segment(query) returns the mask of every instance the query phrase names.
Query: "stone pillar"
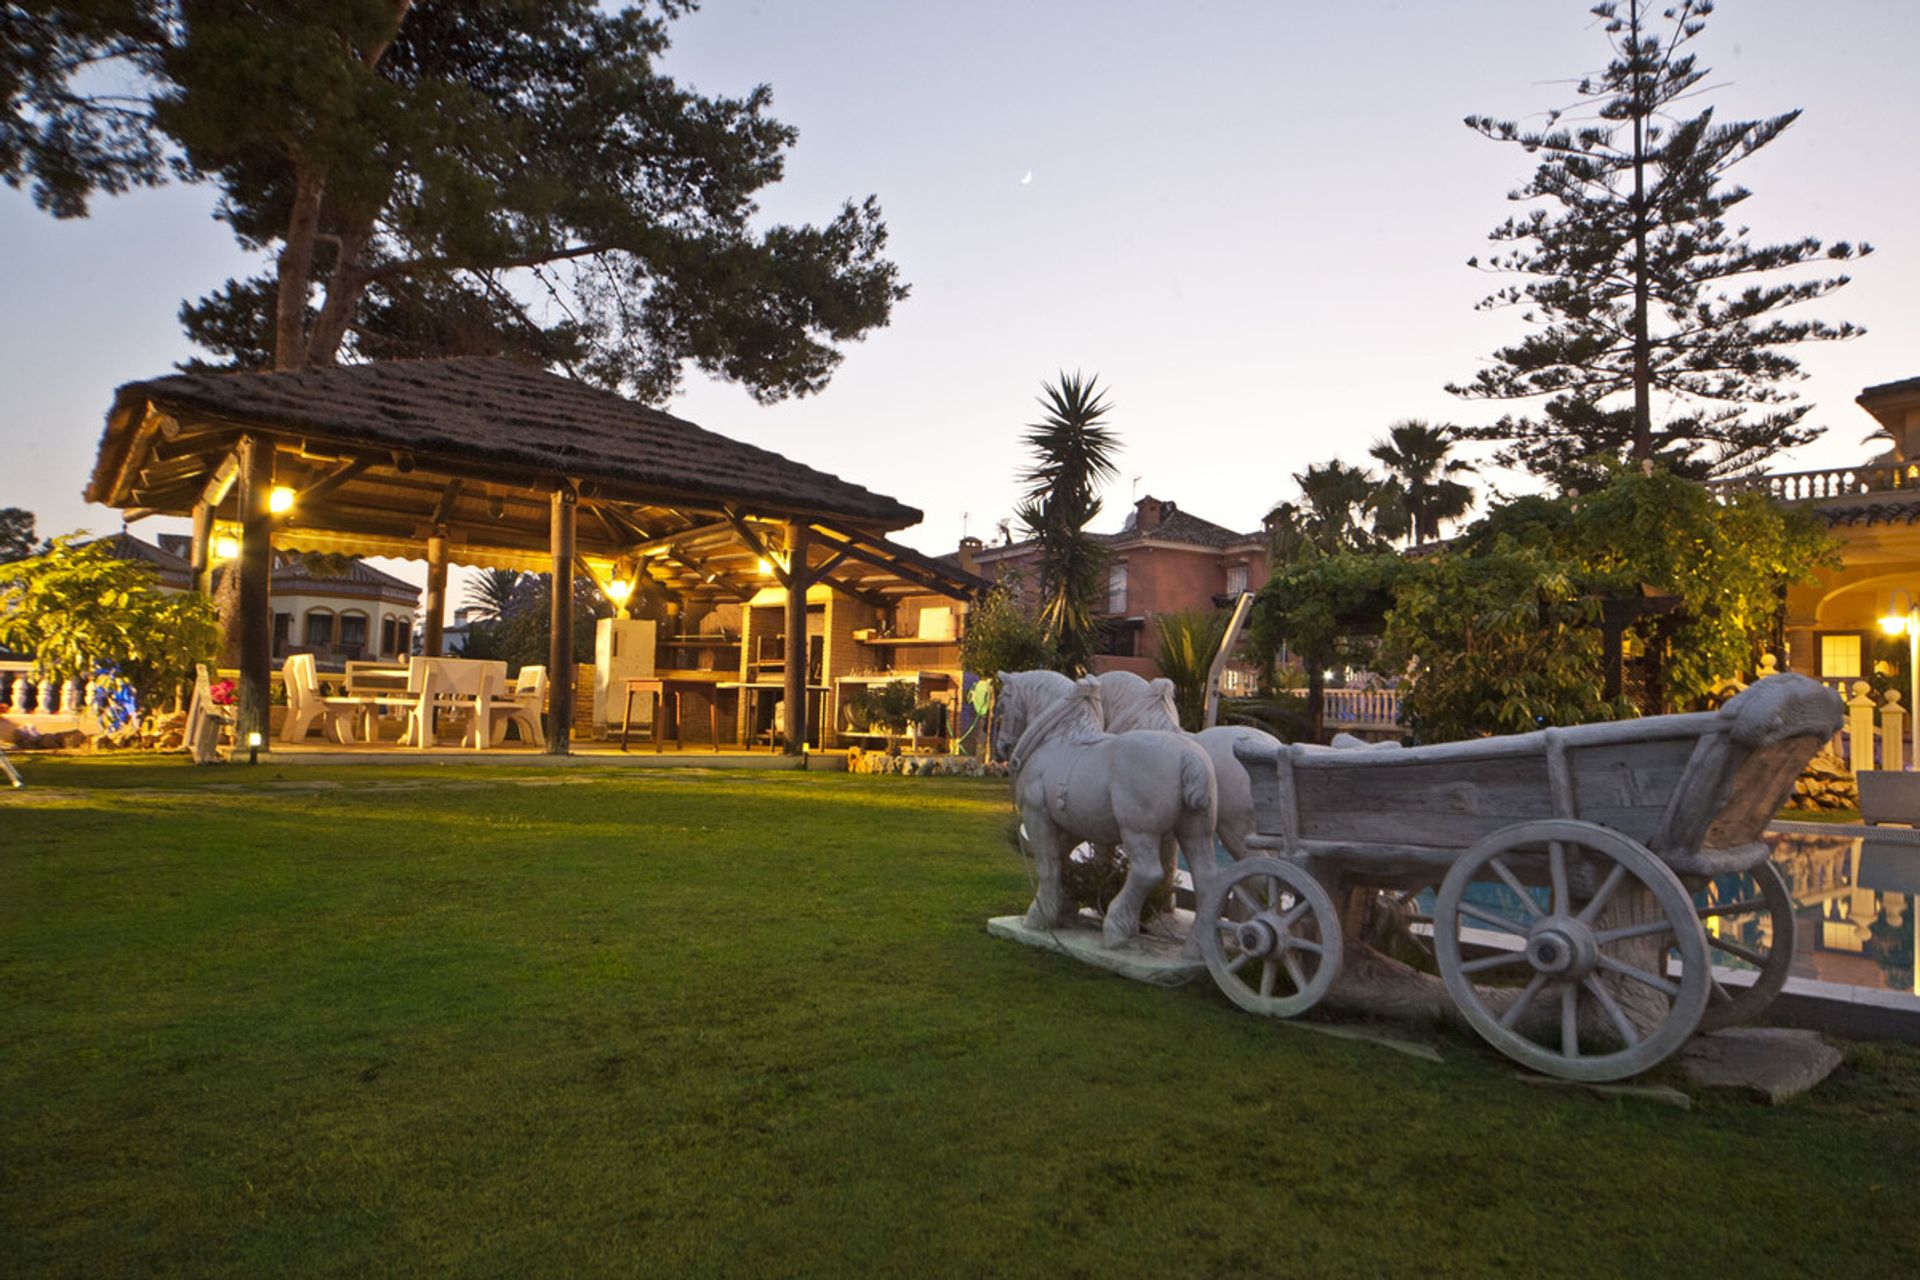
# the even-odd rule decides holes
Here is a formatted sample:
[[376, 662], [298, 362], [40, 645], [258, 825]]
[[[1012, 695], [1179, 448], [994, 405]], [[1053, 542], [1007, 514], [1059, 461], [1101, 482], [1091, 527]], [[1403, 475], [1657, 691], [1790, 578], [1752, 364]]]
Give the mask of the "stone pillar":
[[1900, 771], [1905, 767], [1904, 748], [1905, 709], [1901, 706], [1901, 693], [1896, 689], [1890, 689], [1887, 693], [1881, 711], [1881, 767], [1890, 771]]
[[427, 538], [428, 579], [426, 588], [423, 636], [423, 656], [443, 657], [443, 638], [447, 573], [447, 540], [445, 534], [437, 532]]
[[244, 437], [238, 448], [238, 495], [241, 518], [241, 544], [236, 566], [239, 577], [238, 626], [239, 673], [234, 744], [239, 751], [247, 749], [252, 734], [259, 734], [261, 751], [269, 748], [272, 617], [270, 594], [272, 518], [269, 505], [273, 466], [272, 445], [253, 437]]
[[1874, 745], [1876, 735], [1874, 720], [1875, 705], [1871, 696], [1870, 687], [1865, 681], [1856, 681], [1852, 687], [1852, 695], [1848, 700], [1849, 767], [1856, 773], [1876, 768]]
[[556, 755], [569, 755], [575, 700], [575, 666], [573, 652], [573, 584], [577, 496], [572, 488], [564, 485], [554, 491], [551, 501], [550, 538], [552, 559], [549, 664], [549, 729], [545, 752]]

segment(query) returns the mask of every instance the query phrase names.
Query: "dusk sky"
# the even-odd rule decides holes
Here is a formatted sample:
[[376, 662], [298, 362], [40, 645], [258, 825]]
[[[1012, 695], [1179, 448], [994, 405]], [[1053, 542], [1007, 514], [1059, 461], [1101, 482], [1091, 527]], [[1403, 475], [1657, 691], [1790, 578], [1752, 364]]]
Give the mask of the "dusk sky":
[[[1043, 4], [708, 3], [677, 27], [668, 70], [704, 92], [735, 93], [769, 82], [777, 116], [802, 132], [784, 182], [764, 195], [770, 219], [826, 221], [845, 198], [878, 195], [892, 234], [890, 253], [914, 291], [887, 329], [854, 346], [825, 394], [767, 409], [736, 388], [691, 378], [671, 411], [905, 500], [927, 514], [902, 540], [938, 553], [1009, 514], [1036, 392], [1059, 370], [1095, 373], [1111, 391], [1124, 454], [1099, 528], [1115, 527], [1136, 490], [1243, 530], [1292, 492], [1291, 473], [1334, 455], [1355, 463], [1395, 419], [1490, 422], [1498, 407], [1453, 400], [1442, 385], [1472, 376], [1514, 323], [1472, 309], [1495, 282], [1465, 267], [1532, 168], [1522, 151], [1474, 136], [1460, 122], [1472, 111], [1526, 120], [1573, 99], [1571, 80], [1605, 61], [1605, 41], [1581, 0], [1371, 3]], [[1735, 173], [1756, 192], [1744, 211], [1759, 241], [1810, 235], [1875, 243], [1850, 286], [1806, 313], [1866, 326], [1859, 341], [1803, 348], [1804, 393], [1828, 436], [1773, 466], [1791, 469], [1858, 462], [1872, 421], [1851, 402], [1864, 386], [1920, 375], [1919, 6], [1904, 0], [1724, 0], [1697, 46], [1722, 119], [1805, 108], [1801, 122]], [[175, 188], [98, 201], [91, 220], [55, 223], [18, 192], [0, 191], [0, 329], [8, 410], [0, 419], [0, 503], [35, 510], [43, 534], [119, 523], [79, 500], [114, 385], [163, 372], [191, 353], [174, 316], [180, 303], [254, 267], [210, 214], [211, 188]], [[147, 537], [182, 523], [150, 521], [135, 528]]]

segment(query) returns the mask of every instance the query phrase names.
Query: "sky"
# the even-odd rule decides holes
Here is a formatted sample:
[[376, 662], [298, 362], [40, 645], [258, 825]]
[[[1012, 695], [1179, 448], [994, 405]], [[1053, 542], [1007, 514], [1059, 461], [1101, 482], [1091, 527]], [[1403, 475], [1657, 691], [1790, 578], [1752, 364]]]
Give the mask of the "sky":
[[[1135, 3], [706, 2], [676, 26], [665, 70], [707, 94], [772, 85], [775, 115], [801, 132], [782, 183], [762, 194], [767, 220], [826, 222], [846, 199], [877, 195], [892, 233], [888, 251], [913, 291], [886, 328], [853, 345], [824, 393], [765, 408], [737, 388], [691, 375], [670, 411], [906, 501], [927, 516], [900, 539], [935, 554], [1009, 516], [1040, 386], [1064, 370], [1096, 375], [1110, 393], [1123, 454], [1097, 528], [1116, 528], [1133, 498], [1150, 494], [1242, 531], [1293, 492], [1292, 473], [1333, 457], [1356, 463], [1395, 420], [1491, 422], [1500, 408], [1447, 395], [1520, 331], [1514, 318], [1474, 310], [1496, 281], [1466, 266], [1533, 167], [1519, 149], [1483, 140], [1460, 123], [1471, 112], [1529, 121], [1573, 99], [1571, 80], [1605, 61], [1604, 39], [1583, 0]], [[1863, 461], [1872, 420], [1852, 402], [1864, 386], [1920, 375], [1920, 75], [1920, 5], [1906, 0], [1722, 0], [1697, 46], [1721, 119], [1805, 109], [1795, 126], [1735, 172], [1756, 194], [1742, 209], [1759, 242], [1809, 235], [1874, 243], [1850, 285], [1806, 313], [1865, 325], [1864, 338], [1802, 347], [1803, 393], [1826, 437], [1774, 462], [1780, 471]], [[175, 188], [97, 201], [91, 219], [58, 223], [0, 188], [0, 504], [36, 511], [42, 534], [118, 527], [118, 515], [80, 500], [113, 386], [163, 372], [192, 353], [175, 319], [179, 304], [255, 267], [212, 216], [210, 188]], [[148, 538], [183, 522], [148, 520], [134, 529]], [[1521, 477], [1489, 474], [1507, 492], [1529, 487]], [[424, 566], [400, 562], [397, 572], [424, 582]]]

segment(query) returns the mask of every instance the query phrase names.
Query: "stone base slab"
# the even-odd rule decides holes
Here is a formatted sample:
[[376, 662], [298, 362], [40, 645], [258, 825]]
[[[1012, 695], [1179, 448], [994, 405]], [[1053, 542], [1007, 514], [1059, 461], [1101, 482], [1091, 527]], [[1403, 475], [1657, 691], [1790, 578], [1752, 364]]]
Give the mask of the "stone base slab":
[[1812, 1031], [1792, 1028], [1741, 1027], [1694, 1037], [1674, 1059], [1689, 1083], [1699, 1087], [1746, 1089], [1777, 1105], [1815, 1087], [1840, 1065], [1843, 1055]]
[[1163, 987], [1179, 987], [1206, 974], [1206, 963], [1198, 957], [1183, 957], [1181, 943], [1142, 935], [1116, 951], [1106, 948], [1099, 927], [1070, 926], [1049, 930], [1030, 927], [1023, 916], [992, 917], [987, 923], [989, 935], [1070, 956], [1077, 960], [1133, 980]]

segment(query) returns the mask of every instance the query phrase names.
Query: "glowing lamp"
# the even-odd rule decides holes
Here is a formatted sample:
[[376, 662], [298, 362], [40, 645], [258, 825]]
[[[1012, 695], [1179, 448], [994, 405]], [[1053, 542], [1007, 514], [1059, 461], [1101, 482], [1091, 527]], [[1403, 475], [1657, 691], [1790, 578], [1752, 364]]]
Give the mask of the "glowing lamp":
[[1907, 615], [1888, 615], [1879, 619], [1879, 624], [1884, 634], [1891, 637], [1904, 634], [1908, 627], [1909, 620]]
[[605, 589], [605, 594], [611, 603], [617, 606], [624, 606], [633, 592], [633, 584], [624, 580], [614, 579], [608, 583]]
[[771, 574], [773, 567], [771, 561], [765, 557], [760, 557], [757, 561], [757, 567], [758, 573], [762, 576], [767, 576]]
[[213, 553], [215, 558], [221, 560], [227, 560], [235, 558], [240, 553], [240, 543], [238, 539], [230, 535], [221, 535], [213, 541]]
[[268, 502], [269, 511], [273, 514], [284, 514], [293, 508], [295, 501], [295, 493], [291, 488], [284, 486], [274, 486], [270, 492]]
[[256, 731], [251, 731], [247, 736], [247, 744], [250, 749], [256, 749], [262, 745], [262, 736], [260, 732]]

